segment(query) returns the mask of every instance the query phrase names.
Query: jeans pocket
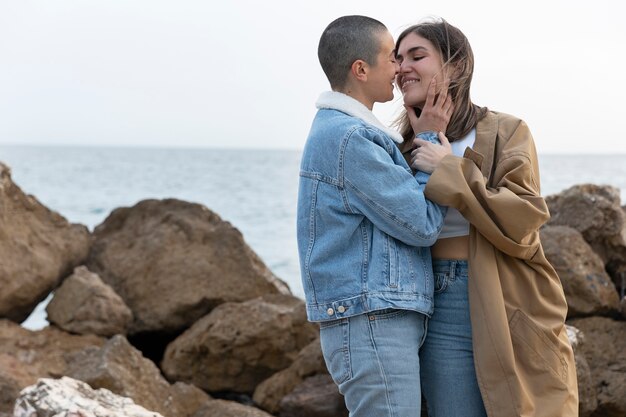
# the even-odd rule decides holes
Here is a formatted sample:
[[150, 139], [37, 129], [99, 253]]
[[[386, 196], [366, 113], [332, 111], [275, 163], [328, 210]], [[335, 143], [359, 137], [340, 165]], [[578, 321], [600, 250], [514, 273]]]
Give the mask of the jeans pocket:
[[349, 331], [350, 333], [349, 318], [320, 323], [320, 339], [323, 356], [329, 373], [336, 384], [339, 385], [352, 377], [349, 343]]
[[378, 320], [391, 319], [398, 318], [407, 314], [407, 310], [391, 308], [387, 308], [379, 310], [372, 311], [367, 313], [369, 320]]

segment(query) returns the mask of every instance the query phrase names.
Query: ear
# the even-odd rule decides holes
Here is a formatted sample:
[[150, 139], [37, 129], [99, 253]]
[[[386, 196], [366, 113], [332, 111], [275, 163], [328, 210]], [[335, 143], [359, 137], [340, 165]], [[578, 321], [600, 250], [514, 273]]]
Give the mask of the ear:
[[357, 60], [352, 63], [351, 69], [351, 73], [356, 80], [364, 82], [367, 81], [367, 76], [369, 72], [369, 66], [366, 61], [361, 60]]

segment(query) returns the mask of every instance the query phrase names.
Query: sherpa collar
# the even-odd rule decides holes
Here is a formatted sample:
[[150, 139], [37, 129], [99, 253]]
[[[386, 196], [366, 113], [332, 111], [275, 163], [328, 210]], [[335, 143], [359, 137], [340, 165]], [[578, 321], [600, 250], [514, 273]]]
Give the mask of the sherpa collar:
[[355, 99], [345, 94], [334, 91], [328, 91], [321, 94], [316, 103], [317, 109], [332, 109], [340, 111], [357, 118], [383, 131], [397, 143], [403, 143], [403, 138], [398, 132], [383, 125], [367, 107]]

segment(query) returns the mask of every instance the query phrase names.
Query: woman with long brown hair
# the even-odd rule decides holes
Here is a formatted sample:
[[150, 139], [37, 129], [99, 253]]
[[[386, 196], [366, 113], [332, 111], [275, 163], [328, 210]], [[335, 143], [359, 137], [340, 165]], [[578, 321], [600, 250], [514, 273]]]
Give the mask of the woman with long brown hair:
[[[435, 311], [428, 324], [428, 335], [420, 353], [422, 385], [430, 417], [578, 416], [578, 400], [575, 362], [564, 324], [567, 306], [559, 278], [544, 256], [538, 230], [549, 218], [548, 208], [540, 194], [538, 162], [534, 142], [527, 125], [516, 117], [478, 106], [470, 100], [470, 91], [474, 62], [470, 44], [462, 32], [443, 19], [427, 21], [407, 28], [396, 41], [397, 60], [400, 66], [397, 83], [402, 92], [406, 109], [399, 119], [399, 127], [404, 138], [401, 148], [412, 168], [432, 173], [425, 190], [428, 199], [449, 207], [442, 232], [432, 249], [435, 278]], [[441, 146], [415, 138], [420, 112], [426, 103], [428, 86], [433, 78], [450, 80], [438, 94], [452, 97], [454, 109], [444, 137], [440, 132]]]

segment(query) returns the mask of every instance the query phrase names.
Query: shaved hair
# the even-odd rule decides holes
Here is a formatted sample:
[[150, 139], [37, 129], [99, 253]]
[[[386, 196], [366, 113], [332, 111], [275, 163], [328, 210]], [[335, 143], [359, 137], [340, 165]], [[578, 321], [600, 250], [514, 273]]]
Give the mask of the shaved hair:
[[374, 66], [381, 47], [380, 35], [387, 30], [386, 26], [377, 20], [366, 16], [352, 15], [340, 17], [328, 25], [321, 36], [318, 47], [318, 57], [323, 70], [327, 77], [333, 90], [341, 89], [345, 86], [352, 64], [357, 60], [362, 60], [370, 65]]

